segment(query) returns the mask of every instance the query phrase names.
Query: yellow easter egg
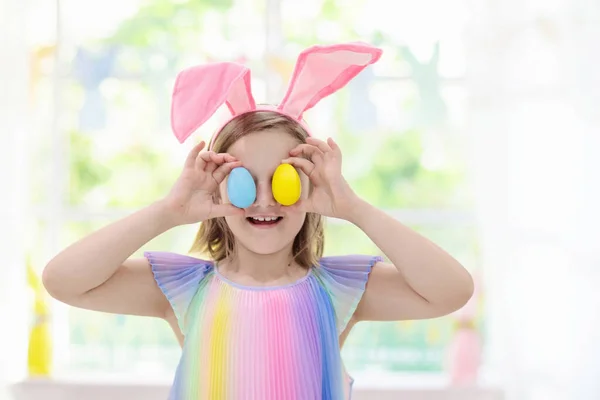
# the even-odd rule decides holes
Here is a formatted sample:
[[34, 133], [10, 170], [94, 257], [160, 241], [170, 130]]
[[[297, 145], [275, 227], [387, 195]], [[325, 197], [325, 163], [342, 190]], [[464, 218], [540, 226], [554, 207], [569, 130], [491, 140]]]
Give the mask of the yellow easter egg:
[[272, 192], [275, 200], [279, 203], [285, 206], [292, 205], [297, 202], [301, 194], [301, 183], [299, 174], [293, 166], [289, 164], [282, 164], [277, 167], [274, 173], [272, 180]]

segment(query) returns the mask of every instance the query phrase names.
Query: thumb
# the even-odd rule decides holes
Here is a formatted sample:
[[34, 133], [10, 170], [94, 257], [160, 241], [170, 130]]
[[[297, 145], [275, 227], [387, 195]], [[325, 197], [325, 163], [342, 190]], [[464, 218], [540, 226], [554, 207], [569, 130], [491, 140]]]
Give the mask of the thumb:
[[244, 210], [237, 207], [229, 203], [225, 204], [215, 204], [211, 211], [211, 218], [231, 216], [242, 216], [245, 214]]
[[286, 207], [289, 211], [294, 212], [314, 212], [312, 205], [312, 202], [305, 200], [298, 200], [295, 204]]

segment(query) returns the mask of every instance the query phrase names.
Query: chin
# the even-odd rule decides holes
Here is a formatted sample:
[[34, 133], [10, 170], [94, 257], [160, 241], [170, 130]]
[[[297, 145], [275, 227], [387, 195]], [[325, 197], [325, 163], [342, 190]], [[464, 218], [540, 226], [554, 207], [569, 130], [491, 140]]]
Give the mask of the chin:
[[295, 238], [304, 223], [305, 215], [277, 215], [245, 217], [226, 217], [228, 225], [235, 237], [237, 241], [249, 250], [256, 254], [265, 255], [277, 253], [292, 245]]

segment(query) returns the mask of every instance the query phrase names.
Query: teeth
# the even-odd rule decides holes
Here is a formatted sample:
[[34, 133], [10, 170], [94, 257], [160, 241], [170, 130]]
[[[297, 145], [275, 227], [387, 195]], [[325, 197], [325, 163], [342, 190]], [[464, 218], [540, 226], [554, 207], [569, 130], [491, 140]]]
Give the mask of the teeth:
[[263, 222], [266, 221], [266, 222], [273, 221], [277, 220], [278, 217], [252, 217], [252, 219]]

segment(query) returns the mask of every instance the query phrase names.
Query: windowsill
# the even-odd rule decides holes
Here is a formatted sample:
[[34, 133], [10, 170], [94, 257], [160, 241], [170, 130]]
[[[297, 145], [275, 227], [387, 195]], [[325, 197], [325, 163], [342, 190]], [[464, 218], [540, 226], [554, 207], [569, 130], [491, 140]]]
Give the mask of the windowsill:
[[[108, 399], [117, 400], [143, 399], [148, 400], [163, 400], [167, 398], [171, 382], [163, 377], [158, 379], [107, 376], [103, 377], [95, 374], [87, 377], [62, 377], [46, 379], [27, 379], [12, 386], [12, 392], [15, 400], [32, 400], [36, 399], [53, 400], [69, 400], [73, 399], [102, 400]], [[504, 396], [500, 388], [489, 385], [481, 385], [465, 387], [451, 387], [439, 377], [431, 376], [408, 375], [391, 380], [382, 379], [380, 375], [376, 385], [364, 379], [354, 385], [353, 400], [363, 400], [376, 398], [382, 400], [401, 398], [405, 400], [503, 400]], [[382, 385], [382, 381], [390, 382]]]

